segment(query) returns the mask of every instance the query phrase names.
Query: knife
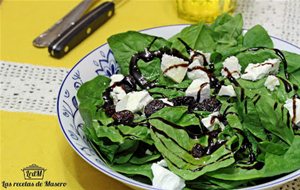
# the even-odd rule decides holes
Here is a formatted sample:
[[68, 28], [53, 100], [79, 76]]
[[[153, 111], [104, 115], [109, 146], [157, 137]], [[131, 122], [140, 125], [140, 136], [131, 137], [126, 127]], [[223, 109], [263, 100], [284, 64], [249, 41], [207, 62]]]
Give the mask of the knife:
[[84, 14], [93, 3], [95, 3], [95, 0], [84, 0], [79, 4], [66, 15], [58, 21], [50, 28], [46, 31], [34, 39], [33, 44], [34, 46], [39, 48], [48, 47], [50, 43], [63, 33], [66, 30], [71, 26], [75, 24]]
[[82, 41], [92, 34], [94, 31], [102, 25], [114, 15], [115, 7], [115, 2], [104, 2], [78, 20], [75, 24], [70, 27], [65, 31], [48, 46], [48, 50], [51, 56], [56, 58], [60, 58], [67, 54], [71, 50]]

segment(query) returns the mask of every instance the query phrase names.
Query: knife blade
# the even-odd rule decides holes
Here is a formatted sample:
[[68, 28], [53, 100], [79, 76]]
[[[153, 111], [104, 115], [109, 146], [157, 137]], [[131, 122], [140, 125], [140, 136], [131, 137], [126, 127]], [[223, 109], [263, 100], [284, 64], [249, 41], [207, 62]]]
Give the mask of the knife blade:
[[102, 25], [114, 15], [115, 7], [115, 3], [113, 2], [109, 2], [109, 1], [101, 4], [97, 7], [85, 15], [80, 19], [76, 22], [76, 24], [70, 27], [51, 43], [48, 47], [48, 51], [52, 57], [59, 58], [63, 57], [65, 55], [72, 49], [82, 41], [92, 34], [94, 31]]
[[58, 21], [50, 28], [46, 31], [33, 40], [33, 44], [36, 48], [37, 47], [41, 48], [49, 46], [51, 42], [52, 42], [70, 27], [76, 23], [84, 14], [88, 9], [94, 2], [96, 0], [84, 0], [73, 9], [65, 16]]

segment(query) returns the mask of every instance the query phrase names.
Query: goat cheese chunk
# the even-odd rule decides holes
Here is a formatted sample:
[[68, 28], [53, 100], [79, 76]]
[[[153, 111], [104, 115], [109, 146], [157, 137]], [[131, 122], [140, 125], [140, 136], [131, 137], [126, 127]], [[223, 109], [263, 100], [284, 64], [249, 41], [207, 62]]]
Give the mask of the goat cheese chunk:
[[118, 102], [126, 96], [126, 92], [125, 91], [122, 87], [118, 86], [114, 87], [113, 89], [110, 93], [111, 97], [112, 96], [114, 104], [116, 105], [117, 103]]
[[180, 58], [172, 56], [165, 54], [163, 54], [161, 61], [161, 69], [164, 75], [170, 78], [177, 83], [181, 83], [184, 78], [187, 72], [188, 64], [188, 62]]
[[153, 99], [149, 93], [145, 90], [141, 91], [138, 91], [130, 92], [119, 101], [116, 105], [116, 109], [117, 113], [119, 111], [128, 110], [134, 113], [143, 110], [146, 105], [153, 100]]
[[190, 60], [191, 58], [193, 63], [194, 62], [200, 64], [202, 66], [204, 66], [204, 61], [205, 63], [204, 59], [206, 60], [209, 65], [210, 63], [210, 58], [211, 54], [209, 53], [205, 53], [201, 51], [197, 50], [198, 51], [192, 51], [190, 54]]
[[205, 118], [204, 117], [201, 121], [204, 126], [210, 131], [213, 131], [215, 123], [216, 124], [218, 124], [222, 130], [226, 127], [224, 125], [223, 123], [219, 121], [218, 116], [221, 114], [218, 112], [214, 112], [212, 113]]
[[185, 181], [181, 178], [166, 168], [165, 168], [159, 164], [155, 163], [153, 163], [151, 167], [152, 172], [153, 174], [153, 178], [152, 183], [153, 187], [162, 189], [167, 190], [180, 190], [184, 188], [185, 186]]
[[[286, 100], [286, 101], [284, 105], [284, 106], [288, 111], [290, 116], [294, 122], [295, 125], [300, 126], [300, 99], [295, 97], [294, 97], [291, 99]], [[293, 108], [295, 107], [296, 109]]]
[[229, 74], [230, 73], [232, 77], [234, 77], [236, 79], [240, 78], [241, 70], [241, 64], [240, 66], [239, 61], [236, 56], [231, 56], [227, 58], [226, 58], [223, 63], [223, 69], [221, 71], [222, 76], [227, 77]]
[[115, 74], [111, 76], [110, 79], [111, 79], [110, 86], [112, 86], [115, 82], [119, 82], [124, 79], [124, 75], [120, 74]]
[[255, 64], [251, 63], [246, 67], [245, 72], [242, 76], [241, 74], [241, 78], [247, 80], [256, 81], [270, 74], [274, 74], [278, 73], [280, 61], [279, 59], [269, 59], [261, 63], [257, 63]]
[[279, 80], [276, 76], [272, 75], [269, 75], [266, 80], [264, 84], [265, 87], [271, 91], [274, 91], [276, 86], [279, 86], [280, 84]]
[[199, 102], [201, 102], [206, 99], [209, 99], [210, 97], [210, 86], [209, 79], [198, 78], [200, 79], [198, 79], [193, 80], [193, 81], [186, 90], [185, 92], [186, 96], [189, 96], [194, 97], [195, 100]]
[[[126, 92], [123, 88], [119, 86], [115, 86], [110, 93], [111, 97], [112, 96], [114, 104], [115, 104], [126, 96]], [[115, 74], [110, 77], [111, 81], [110, 82], [110, 86], [113, 86], [116, 82], [120, 82], [122, 79], [123, 81], [124, 75], [120, 74]]]
[[205, 73], [205, 69], [203, 65], [201, 65], [199, 61], [195, 60], [188, 66], [188, 70], [187, 75], [189, 79], [194, 80], [200, 78], [204, 79], [205, 80], [209, 80], [209, 78], [206, 72]]
[[236, 97], [236, 93], [232, 85], [226, 85], [228, 86], [222, 85], [220, 91], [218, 92], [218, 96], [223, 96]]

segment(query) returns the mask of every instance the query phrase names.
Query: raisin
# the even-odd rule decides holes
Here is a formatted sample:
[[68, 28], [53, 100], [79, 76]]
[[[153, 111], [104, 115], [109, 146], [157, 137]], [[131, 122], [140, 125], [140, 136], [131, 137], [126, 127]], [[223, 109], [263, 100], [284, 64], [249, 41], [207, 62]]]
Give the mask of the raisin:
[[104, 104], [104, 110], [106, 115], [110, 117], [112, 117], [112, 115], [116, 112], [115, 109], [115, 105], [110, 105], [106, 104], [105, 106]]
[[198, 158], [199, 158], [204, 155], [206, 151], [205, 152], [205, 148], [203, 148], [200, 144], [196, 144], [192, 149], [191, 153], [193, 157]]
[[127, 125], [132, 123], [134, 118], [134, 114], [131, 111], [127, 110], [122, 110], [124, 111], [115, 112], [112, 116], [112, 117], [114, 120], [116, 124], [123, 124]]
[[153, 100], [150, 102], [145, 107], [144, 112], [146, 116], [147, 117], [148, 117], [157, 111], [161, 109], [165, 106], [164, 102], [160, 100]]
[[175, 106], [189, 106], [195, 104], [196, 102], [194, 98], [189, 96], [180, 96], [182, 97], [177, 97], [172, 99], [171, 101], [174, 105]]
[[195, 106], [195, 110], [196, 109], [203, 111], [208, 111], [210, 112], [219, 111], [221, 107], [221, 102], [215, 98], [208, 98], [210, 99], [206, 99], [200, 103], [199, 103]]

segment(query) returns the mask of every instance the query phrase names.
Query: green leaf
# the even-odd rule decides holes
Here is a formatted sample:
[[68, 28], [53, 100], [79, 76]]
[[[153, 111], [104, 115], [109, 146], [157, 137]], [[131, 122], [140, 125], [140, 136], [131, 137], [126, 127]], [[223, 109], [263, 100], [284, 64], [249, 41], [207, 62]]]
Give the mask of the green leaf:
[[[108, 43], [114, 54], [114, 56], [119, 65], [121, 69], [121, 73], [125, 75], [129, 75], [129, 64], [131, 59], [133, 55], [137, 53], [145, 50], [155, 38], [154, 36], [148, 35], [133, 31], [126, 32], [114, 35], [108, 38]], [[149, 80], [157, 77], [161, 73], [160, 66], [160, 59], [156, 59], [152, 61], [147, 63], [140, 61], [139, 66], [143, 75]], [[172, 44], [166, 40], [162, 38], [158, 37], [152, 45], [151, 50], [156, 50], [160, 48], [166, 46], [168, 47]]]
[[190, 26], [185, 28], [179, 33], [170, 39], [168, 40], [173, 43], [171, 47], [177, 49], [186, 55], [187, 55], [186, 50], [184, 46], [177, 38], [180, 38], [190, 46], [191, 48], [199, 50], [206, 52], [211, 52], [215, 49], [215, 45], [216, 45], [212, 36], [212, 32], [210, 31], [209, 27], [203, 24], [204, 23], [198, 23], [200, 24], [192, 25]]
[[153, 176], [151, 169], [151, 164], [138, 165], [127, 163], [124, 164], [116, 165], [112, 165], [111, 168], [116, 171], [124, 174], [135, 175], [141, 175], [147, 177], [151, 180], [152, 180]]
[[129, 161], [129, 163], [136, 164], [143, 164], [154, 161], [160, 158], [161, 158], [161, 154], [154, 154], [152, 155], [147, 155], [143, 157], [141, 157], [133, 156]]
[[260, 25], [255, 25], [255, 26], [248, 30], [246, 34], [244, 36], [244, 41], [243, 43], [244, 47], [250, 48], [255, 47], [264, 47], [273, 48], [273, 43], [270, 37], [265, 29]]
[[110, 78], [107, 77], [102, 75], [98, 75], [98, 76], [91, 80], [82, 84], [77, 93], [77, 97], [79, 101], [81, 104], [85, 104], [91, 106], [97, 105], [101, 106], [104, 102], [103, 101], [102, 95], [103, 93], [109, 85], [110, 81]]
[[283, 51], [283, 53], [285, 57], [288, 64], [288, 65], [287, 69], [288, 73], [292, 73], [298, 71], [296, 70], [300, 70], [300, 55], [298, 54], [286, 51]]
[[109, 126], [111, 127], [105, 126], [100, 126], [98, 122], [96, 121], [94, 121], [93, 124], [93, 126], [96, 132], [98, 138], [101, 138], [105, 137], [109, 139], [111, 141], [116, 143], [120, 143], [120, 144], [124, 142], [124, 138], [123, 137], [120, 133], [118, 129], [114, 126]]
[[296, 170], [300, 168], [300, 148], [299, 150], [300, 142], [300, 136], [296, 136], [287, 152], [283, 155], [278, 155], [266, 152], [265, 156], [265, 160], [263, 168], [259, 170], [253, 169], [248, 169], [250, 170], [240, 168], [234, 166], [218, 170], [207, 174], [208, 175], [215, 178], [225, 180], [234, 180], [236, 181], [241, 180], [254, 179], [266, 177], [277, 176], [277, 175], [289, 173]]

